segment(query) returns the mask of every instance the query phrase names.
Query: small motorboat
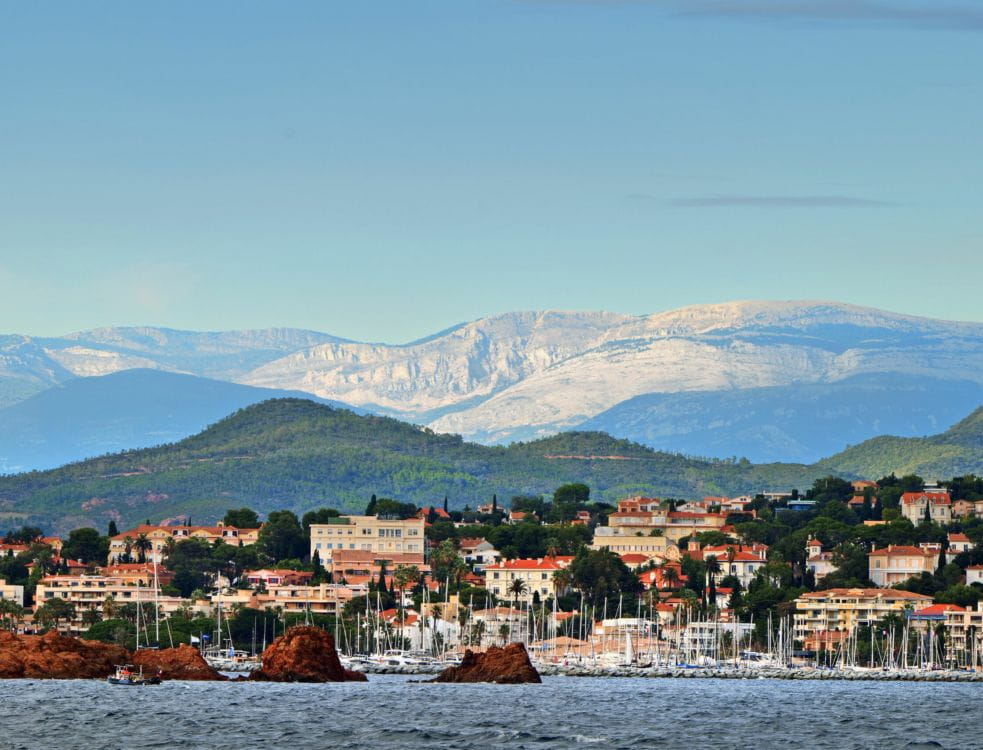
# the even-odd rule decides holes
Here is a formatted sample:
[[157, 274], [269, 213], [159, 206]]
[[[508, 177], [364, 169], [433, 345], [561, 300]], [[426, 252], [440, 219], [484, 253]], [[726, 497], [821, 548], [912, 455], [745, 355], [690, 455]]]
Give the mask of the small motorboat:
[[116, 670], [114, 675], [107, 678], [108, 684], [117, 685], [157, 685], [161, 684], [161, 678], [159, 674], [151, 677], [144, 677], [142, 666], [126, 665], [117, 665]]

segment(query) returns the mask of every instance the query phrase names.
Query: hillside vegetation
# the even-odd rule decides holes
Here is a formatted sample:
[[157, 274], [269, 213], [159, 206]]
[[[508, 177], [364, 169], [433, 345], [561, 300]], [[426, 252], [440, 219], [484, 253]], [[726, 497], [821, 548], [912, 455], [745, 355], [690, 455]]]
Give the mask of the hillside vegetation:
[[550, 492], [563, 482], [578, 481], [591, 485], [596, 499], [614, 500], [632, 492], [683, 497], [810, 485], [817, 471], [795, 464], [752, 465], [746, 462], [701, 460], [660, 452], [601, 433], [575, 432], [507, 447], [491, 447], [464, 442], [459, 436], [440, 434], [390, 418], [359, 415], [300, 399], [277, 399], [244, 408], [194, 436], [170, 445], [116, 454], [67, 465], [53, 470], [0, 477], [0, 512], [24, 512], [48, 528], [62, 529], [91, 524], [103, 527], [111, 517], [124, 524], [189, 514], [200, 523], [220, 517], [227, 508], [248, 505], [262, 511], [282, 508], [303, 511], [325, 505], [349, 511], [363, 509], [371, 494], [424, 504], [441, 502], [446, 494], [453, 507], [473, 506], [497, 496]]
[[983, 406], [948, 430], [938, 435], [923, 438], [877, 437], [854, 446], [820, 462], [817, 466], [835, 473], [846, 473], [869, 477], [877, 477], [893, 472], [899, 475], [912, 474], [935, 478], [983, 473]]

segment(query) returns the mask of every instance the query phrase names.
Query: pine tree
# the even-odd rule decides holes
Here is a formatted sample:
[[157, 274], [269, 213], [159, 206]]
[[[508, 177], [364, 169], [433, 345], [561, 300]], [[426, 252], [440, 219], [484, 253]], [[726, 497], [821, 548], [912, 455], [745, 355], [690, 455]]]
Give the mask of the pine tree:
[[366, 508], [364, 515], [369, 516], [376, 514], [377, 498], [375, 494], [372, 494], [369, 502]]
[[927, 524], [932, 524], [931, 507], [931, 503], [930, 499], [926, 497], [926, 503], [925, 514], [923, 522]]
[[443, 509], [445, 513], [449, 513], [448, 504], [448, 497], [445, 495], [443, 503]]
[[381, 561], [380, 564], [379, 581], [377, 589], [381, 596], [387, 594], [386, 581], [386, 568], [385, 561]]
[[497, 504], [497, 495], [493, 493], [492, 508], [492, 513], [496, 513], [498, 509]]
[[319, 551], [315, 549], [312, 559], [313, 576], [312, 583], [320, 583], [324, 576], [324, 570], [320, 558]]
[[115, 521], [111, 519], [109, 522], [108, 529], [107, 533], [110, 538], [117, 536], [119, 532], [117, 525]]

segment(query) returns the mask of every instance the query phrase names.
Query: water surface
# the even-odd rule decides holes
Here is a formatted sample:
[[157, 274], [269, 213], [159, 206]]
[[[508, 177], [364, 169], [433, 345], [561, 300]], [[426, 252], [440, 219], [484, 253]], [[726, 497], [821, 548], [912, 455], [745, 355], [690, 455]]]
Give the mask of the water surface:
[[415, 684], [409, 677], [376, 675], [369, 682], [318, 685], [168, 682], [158, 687], [126, 688], [95, 681], [0, 681], [0, 749], [5, 750], [52, 748], [151, 748], [272, 749], [374, 748], [450, 749], [603, 747], [607, 750], [649, 748], [853, 748], [980, 748], [983, 744], [973, 717], [983, 695], [980, 684], [683, 679], [546, 678], [544, 684], [519, 686]]

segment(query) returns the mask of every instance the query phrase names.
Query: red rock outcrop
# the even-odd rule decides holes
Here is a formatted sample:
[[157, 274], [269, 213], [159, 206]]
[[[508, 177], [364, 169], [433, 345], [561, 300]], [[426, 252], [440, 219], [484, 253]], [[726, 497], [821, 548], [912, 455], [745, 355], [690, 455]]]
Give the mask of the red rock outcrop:
[[123, 648], [115, 645], [73, 638], [51, 632], [41, 636], [22, 636], [0, 631], [0, 678], [71, 679], [103, 678], [112, 674], [117, 664], [127, 663], [130, 658], [129, 652]]
[[364, 674], [347, 670], [342, 666], [335, 648], [333, 636], [315, 627], [307, 626], [295, 626], [279, 637], [262, 654], [262, 668], [252, 673], [250, 679], [263, 681], [286, 682], [324, 682], [363, 681], [367, 679]]
[[197, 649], [185, 643], [175, 648], [155, 650], [140, 650], [133, 654], [130, 663], [143, 667], [144, 674], [149, 677], [158, 674], [165, 680], [223, 681], [227, 679], [207, 663]]
[[438, 675], [432, 682], [462, 683], [485, 682], [503, 684], [541, 683], [541, 677], [530, 661], [524, 645], [520, 643], [513, 643], [501, 648], [492, 646], [483, 653], [477, 653], [467, 650], [460, 665], [448, 668]]

